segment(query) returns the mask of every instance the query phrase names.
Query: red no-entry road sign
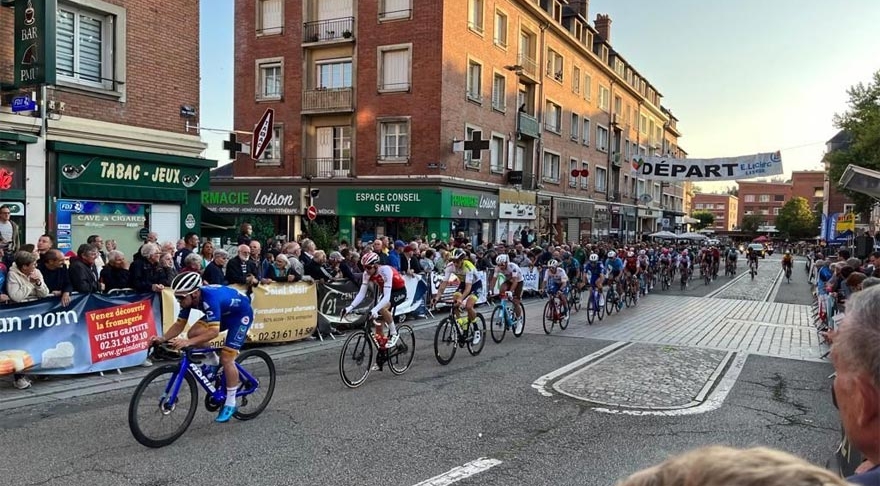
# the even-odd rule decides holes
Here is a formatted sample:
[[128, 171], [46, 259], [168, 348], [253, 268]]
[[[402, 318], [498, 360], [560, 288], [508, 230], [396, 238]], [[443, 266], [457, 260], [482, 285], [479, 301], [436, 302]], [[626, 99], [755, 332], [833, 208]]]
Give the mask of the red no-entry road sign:
[[262, 156], [272, 139], [274, 130], [274, 109], [268, 107], [264, 114], [254, 128], [251, 149], [251, 159], [258, 160]]
[[307, 209], [307, 217], [310, 221], [314, 221], [316, 219], [317, 215], [317, 210], [315, 206], [309, 206]]

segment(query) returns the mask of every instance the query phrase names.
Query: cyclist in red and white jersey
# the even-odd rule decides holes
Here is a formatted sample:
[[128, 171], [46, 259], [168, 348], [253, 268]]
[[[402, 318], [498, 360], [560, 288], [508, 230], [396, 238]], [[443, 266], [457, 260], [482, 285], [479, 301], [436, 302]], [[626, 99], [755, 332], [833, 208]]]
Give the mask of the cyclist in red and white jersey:
[[[370, 281], [374, 282], [380, 287], [382, 295], [378, 302], [371, 310], [371, 318], [376, 319], [381, 316], [389, 331], [389, 339], [385, 348], [391, 348], [397, 345], [399, 338], [396, 326], [393, 319], [393, 309], [407, 299], [405, 281], [391, 265], [379, 265], [379, 255], [373, 252], [366, 252], [361, 259], [361, 264], [364, 270], [362, 284], [358, 293], [350, 305], [344, 309], [343, 315], [348, 314], [362, 302], [365, 297]], [[375, 331], [378, 336], [382, 334], [382, 325], [377, 325]]]

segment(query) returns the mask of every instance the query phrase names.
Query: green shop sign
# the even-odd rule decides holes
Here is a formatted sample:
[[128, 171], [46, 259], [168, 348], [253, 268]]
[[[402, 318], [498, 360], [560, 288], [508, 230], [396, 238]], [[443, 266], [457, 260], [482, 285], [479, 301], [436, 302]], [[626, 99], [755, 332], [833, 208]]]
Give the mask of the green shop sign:
[[14, 0], [14, 85], [16, 88], [56, 83], [56, 30], [57, 0]]
[[438, 217], [440, 213], [441, 199], [441, 191], [436, 189], [339, 189], [338, 194], [338, 200], [339, 214], [347, 216], [378, 216], [401, 217]]
[[178, 166], [141, 161], [113, 159], [107, 157], [78, 154], [64, 154], [59, 156], [59, 170], [62, 184], [98, 184], [191, 190], [208, 190], [209, 180], [206, 169], [186, 166]]

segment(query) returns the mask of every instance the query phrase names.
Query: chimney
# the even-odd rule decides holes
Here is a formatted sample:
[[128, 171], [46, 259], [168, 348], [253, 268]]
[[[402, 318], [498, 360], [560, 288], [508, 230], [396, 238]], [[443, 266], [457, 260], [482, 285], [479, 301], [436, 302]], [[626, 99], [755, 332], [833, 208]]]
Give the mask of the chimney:
[[589, 0], [569, 0], [569, 5], [575, 12], [586, 20], [588, 19], [589, 15]]
[[603, 38], [606, 42], [611, 43], [611, 34], [610, 30], [611, 26], [611, 19], [609, 15], [605, 14], [597, 14], [595, 22], [595, 27], [597, 31], [599, 36]]

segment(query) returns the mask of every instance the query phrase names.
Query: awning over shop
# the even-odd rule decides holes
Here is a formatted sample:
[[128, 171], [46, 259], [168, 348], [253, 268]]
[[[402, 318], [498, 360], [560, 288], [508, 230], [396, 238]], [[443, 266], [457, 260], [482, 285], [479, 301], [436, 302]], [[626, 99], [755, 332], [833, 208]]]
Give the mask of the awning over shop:
[[235, 228], [235, 223], [232, 217], [218, 214], [203, 206], [201, 207], [201, 226], [205, 228], [221, 230], [229, 230]]
[[39, 140], [37, 136], [15, 132], [0, 131], [0, 141], [23, 143], [29, 144], [31, 143], [35, 143]]
[[880, 172], [849, 164], [840, 179], [839, 184], [845, 189], [867, 195], [876, 199], [880, 199]]

